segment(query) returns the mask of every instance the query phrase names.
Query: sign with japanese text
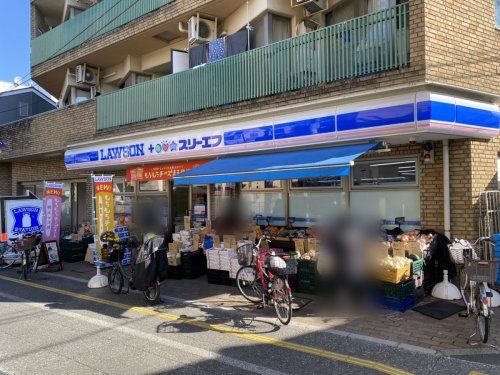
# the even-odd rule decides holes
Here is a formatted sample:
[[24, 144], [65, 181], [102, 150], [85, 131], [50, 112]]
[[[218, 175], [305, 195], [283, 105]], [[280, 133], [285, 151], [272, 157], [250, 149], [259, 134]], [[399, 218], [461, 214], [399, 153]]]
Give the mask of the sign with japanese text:
[[113, 176], [93, 176], [93, 183], [95, 199], [96, 223], [96, 232], [99, 239], [101, 234], [108, 231], [114, 231], [114, 205], [113, 182]]
[[173, 180], [174, 176], [202, 165], [208, 162], [208, 160], [196, 160], [198, 161], [175, 162], [164, 164], [130, 168], [127, 169], [127, 182], [139, 182], [159, 180]]
[[42, 223], [42, 242], [54, 241], [59, 242], [61, 226], [62, 208], [62, 191], [63, 185], [58, 183], [46, 182], [44, 187], [45, 191], [43, 202], [43, 214], [44, 212]]

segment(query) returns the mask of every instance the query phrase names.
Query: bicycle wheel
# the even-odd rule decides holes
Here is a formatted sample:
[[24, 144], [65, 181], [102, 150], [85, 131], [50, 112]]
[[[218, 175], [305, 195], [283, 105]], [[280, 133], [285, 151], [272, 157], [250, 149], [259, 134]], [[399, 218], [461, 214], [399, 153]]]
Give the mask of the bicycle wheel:
[[262, 302], [265, 292], [262, 286], [260, 278], [256, 269], [254, 266], [244, 266], [238, 270], [236, 276], [236, 280], [238, 288], [243, 297], [249, 301], [253, 303], [257, 303]]
[[0, 269], [4, 269], [10, 267], [17, 260], [19, 256], [19, 252], [13, 247], [10, 245], [6, 243], [0, 243]]
[[154, 304], [159, 300], [160, 294], [160, 285], [159, 283], [155, 281], [151, 286], [147, 287], [146, 288], [143, 292], [144, 295], [146, 299], [149, 303]]
[[122, 290], [124, 284], [124, 280], [123, 276], [120, 271], [119, 267], [114, 266], [108, 273], [108, 284], [111, 291], [115, 294], [120, 294]]
[[484, 306], [482, 299], [485, 294], [484, 286], [481, 284], [477, 290], [477, 294], [475, 299], [476, 303], [476, 308], [477, 312], [476, 319], [476, 327], [479, 334], [480, 338], [483, 343], [487, 343], [489, 337], [490, 321], [490, 315], [488, 306]]
[[281, 323], [285, 325], [288, 325], [291, 319], [292, 315], [291, 297], [288, 288], [286, 279], [282, 277], [276, 277], [273, 283], [272, 294], [273, 301], [277, 316]]

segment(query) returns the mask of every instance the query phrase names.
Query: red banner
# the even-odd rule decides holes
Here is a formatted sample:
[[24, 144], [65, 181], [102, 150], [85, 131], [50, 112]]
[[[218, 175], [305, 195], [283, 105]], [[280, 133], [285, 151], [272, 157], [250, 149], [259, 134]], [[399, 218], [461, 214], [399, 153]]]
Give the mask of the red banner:
[[165, 164], [128, 168], [127, 171], [127, 182], [139, 182], [159, 180], [173, 180], [174, 176], [207, 163], [210, 160], [196, 160], [198, 161], [174, 162]]
[[43, 212], [44, 214], [42, 224], [42, 239], [44, 242], [53, 241], [59, 241], [61, 225], [62, 207], [62, 184], [47, 182], [45, 184], [45, 192], [43, 202]]

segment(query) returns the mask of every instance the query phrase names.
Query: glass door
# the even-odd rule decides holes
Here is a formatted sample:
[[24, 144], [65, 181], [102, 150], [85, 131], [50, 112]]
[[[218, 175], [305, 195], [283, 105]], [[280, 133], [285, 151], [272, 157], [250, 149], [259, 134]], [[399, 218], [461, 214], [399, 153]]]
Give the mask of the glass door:
[[176, 233], [183, 228], [184, 224], [184, 216], [189, 215], [189, 187], [183, 186], [173, 187], [173, 197], [172, 201], [173, 209], [174, 229]]

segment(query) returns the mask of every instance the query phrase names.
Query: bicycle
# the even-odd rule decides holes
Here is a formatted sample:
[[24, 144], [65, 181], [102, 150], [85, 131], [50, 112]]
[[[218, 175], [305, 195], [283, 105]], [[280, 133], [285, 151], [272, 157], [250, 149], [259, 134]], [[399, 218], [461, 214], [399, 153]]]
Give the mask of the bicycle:
[[[493, 241], [488, 237], [481, 237], [472, 245], [465, 242], [456, 242], [449, 247], [451, 258], [454, 263], [460, 267], [460, 291], [467, 310], [459, 316], [466, 317], [474, 316], [476, 321], [476, 331], [469, 337], [468, 344], [475, 345], [472, 340], [478, 333], [481, 343], [487, 343], [489, 335], [491, 319], [493, 312], [491, 309], [491, 299], [493, 295], [489, 289], [488, 284], [496, 282], [497, 272], [496, 273], [498, 260], [493, 259], [491, 247]], [[462, 253], [460, 257], [460, 250]]]
[[0, 269], [6, 269], [13, 265], [16, 261], [19, 261], [22, 255], [20, 253], [15, 247], [11, 245], [6, 242], [2, 242], [1, 244], [0, 242]]
[[253, 303], [262, 303], [263, 306], [274, 305], [277, 317], [282, 324], [287, 325], [290, 323], [292, 316], [292, 308], [291, 304], [293, 299], [286, 272], [286, 264], [284, 260], [273, 253], [266, 253], [266, 259], [267, 267], [259, 256], [260, 247], [263, 240], [270, 242], [267, 236], [260, 238], [257, 244], [248, 243], [237, 248], [237, 253], [239, 264], [243, 266], [238, 270], [236, 277], [237, 287], [244, 298]]
[[[139, 244], [138, 240], [134, 236], [124, 240], [120, 240], [113, 232], [106, 232], [101, 235], [101, 241], [105, 250], [108, 250], [109, 256], [109, 260], [115, 263], [108, 273], [108, 284], [112, 293], [117, 294], [121, 294], [124, 286], [125, 280], [128, 282], [128, 286], [127, 291], [123, 293], [125, 294], [129, 293], [129, 289], [136, 290], [135, 286], [133, 282], [133, 273], [128, 273], [123, 266], [122, 263], [124, 256], [126, 247], [137, 249]], [[156, 303], [159, 299], [160, 295], [160, 282], [157, 280], [144, 288], [143, 292], [144, 296], [147, 301], [152, 304]]]
[[39, 244], [41, 240], [41, 233], [30, 233], [26, 234], [19, 238], [11, 238], [13, 245], [12, 247], [17, 250], [17, 254], [21, 253], [21, 266], [18, 272], [24, 280], [27, 280], [28, 274], [34, 271], [36, 272], [36, 267], [38, 259], [36, 252], [36, 248]]

